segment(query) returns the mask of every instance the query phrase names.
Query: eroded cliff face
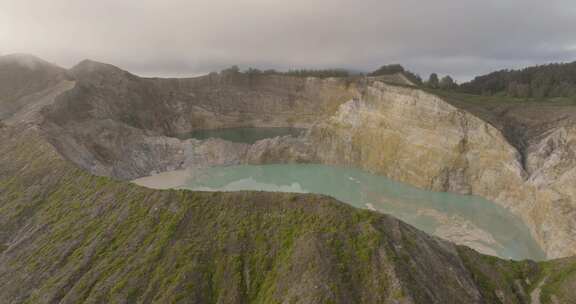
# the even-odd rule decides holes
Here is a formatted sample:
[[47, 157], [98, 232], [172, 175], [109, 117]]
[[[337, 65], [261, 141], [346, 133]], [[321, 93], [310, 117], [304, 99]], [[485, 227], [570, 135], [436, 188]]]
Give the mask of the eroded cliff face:
[[500, 167], [504, 163], [509, 165], [503, 173], [505, 177], [522, 176], [522, 168], [517, 164], [518, 156], [516, 150], [508, 144], [497, 129], [468, 113], [452, 106], [436, 96], [415, 89], [390, 86], [377, 81], [368, 86], [363, 95], [342, 105], [336, 115], [314, 127], [311, 136], [318, 144], [318, 157], [329, 163], [359, 166], [375, 173], [383, 174], [397, 180], [408, 181], [417, 186], [438, 191], [449, 191], [465, 193], [473, 192], [472, 186], [479, 180], [484, 184], [493, 180], [494, 171], [502, 171]]
[[248, 75], [241, 73], [227, 72], [215, 73], [195, 78], [171, 79], [149, 78], [141, 78], [110, 65], [91, 61], [83, 61], [71, 70], [71, 74], [77, 79], [78, 83], [74, 89], [61, 96], [59, 103], [47, 116], [50, 120], [55, 121], [62, 125], [75, 121], [111, 119], [133, 127], [151, 131], [167, 136], [188, 133], [197, 129], [210, 129], [255, 126], [286, 126], [309, 127], [319, 119], [335, 111], [340, 103], [352, 97], [355, 91], [356, 83], [343, 79], [329, 79], [301, 78], [276, 75]]
[[[520, 151], [508, 141], [502, 130], [466, 111], [453, 105], [434, 95], [416, 89], [392, 86], [374, 81], [358, 98], [343, 104], [335, 115], [312, 128], [310, 138], [315, 144], [317, 158], [323, 163], [351, 165], [404, 182], [435, 191], [450, 191], [482, 196], [509, 208], [522, 217], [531, 229], [533, 234], [550, 257], [573, 255], [576, 249], [574, 189], [576, 185], [574, 177], [574, 128], [570, 125], [552, 128], [546, 132], [529, 138], [531, 143], [525, 151]], [[526, 169], [521, 152], [526, 154]]]
[[292, 127], [309, 128], [317, 121], [328, 117], [336, 111], [339, 105], [357, 94], [359, 84], [343, 79], [331, 79], [299, 78], [274, 75], [261, 75], [251, 76], [238, 73], [222, 73], [187, 79], [161, 79], [141, 78], [112, 66], [90, 61], [84, 61], [71, 70], [77, 81], [76, 86], [59, 97], [57, 103], [44, 111], [43, 129], [50, 140], [67, 158], [96, 174], [124, 179], [132, 179], [163, 171], [199, 166], [286, 161], [304, 162], [310, 160], [305, 142], [288, 137], [280, 139], [263, 140], [254, 145], [238, 144], [216, 140], [203, 141], [178, 139], [174, 136], [200, 129], [247, 127]]
[[[63, 156], [95, 174], [127, 180], [165, 171], [201, 166], [290, 162], [310, 162], [354, 166], [400, 181], [435, 191], [450, 191], [481, 196], [503, 205], [522, 217], [550, 258], [576, 254], [575, 178], [576, 171], [574, 147], [575, 123], [551, 110], [551, 114], [537, 119], [519, 110], [505, 111], [492, 117], [453, 104], [437, 96], [412, 87], [388, 85], [376, 79], [331, 79], [297, 78], [274, 75], [249, 75], [233, 73], [223, 73], [188, 79], [161, 79], [141, 78], [109, 65], [85, 60], [71, 71], [76, 80], [75, 87], [58, 97], [55, 104], [44, 110], [42, 128], [44, 134]], [[202, 141], [192, 139], [182, 140], [172, 136], [196, 130], [230, 127], [301, 127], [309, 130], [303, 136], [266, 139], [252, 145], [235, 143], [214, 139]], [[539, 120], [536, 128], [531, 120]]]
[[79, 125], [73, 134], [66, 133], [65, 129], [55, 126], [44, 125], [45, 135], [56, 148], [69, 160], [81, 166], [94, 174], [101, 176], [109, 176], [124, 180], [130, 180], [156, 173], [181, 169], [244, 164], [261, 164], [279, 162], [305, 163], [313, 161], [309, 143], [301, 139], [288, 136], [260, 140], [253, 144], [236, 143], [218, 139], [199, 140], [195, 139], [182, 140], [174, 137], [169, 137], [148, 132], [109, 120]]

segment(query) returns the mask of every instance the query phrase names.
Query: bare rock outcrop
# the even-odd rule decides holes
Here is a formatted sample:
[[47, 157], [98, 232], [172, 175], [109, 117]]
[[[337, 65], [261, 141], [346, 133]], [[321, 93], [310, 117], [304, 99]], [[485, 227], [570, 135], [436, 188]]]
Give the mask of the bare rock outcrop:
[[467, 111], [457, 107], [436, 96], [423, 91], [375, 82], [369, 85], [362, 95], [342, 105], [335, 115], [312, 128], [310, 141], [315, 143], [317, 158], [324, 163], [354, 166], [401, 181], [435, 191], [449, 191], [482, 196], [500, 204], [521, 216], [550, 257], [572, 256], [576, 252], [575, 216], [576, 206], [574, 153], [576, 133], [572, 125], [554, 126], [537, 136], [529, 137], [526, 149], [521, 151], [509, 142], [503, 130]]

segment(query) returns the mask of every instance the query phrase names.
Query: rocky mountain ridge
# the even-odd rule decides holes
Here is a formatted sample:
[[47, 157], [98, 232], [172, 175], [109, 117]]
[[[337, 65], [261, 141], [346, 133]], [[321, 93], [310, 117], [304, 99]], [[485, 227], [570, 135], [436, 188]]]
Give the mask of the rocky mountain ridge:
[[[159, 172], [199, 166], [288, 162], [306, 163], [313, 162], [357, 167], [426, 189], [479, 195], [494, 201], [518, 214], [530, 227], [532, 233], [550, 257], [572, 256], [576, 250], [574, 188], [574, 119], [570, 118], [574, 110], [568, 107], [546, 107], [536, 110], [526, 106], [508, 106], [504, 111], [477, 107], [447, 99], [413, 87], [387, 84], [376, 78], [352, 79], [327, 79], [301, 78], [276, 75], [247, 75], [240, 73], [222, 73], [187, 79], [141, 78], [110, 65], [85, 60], [70, 71], [76, 80], [75, 87], [58, 96], [54, 105], [44, 109], [42, 128], [50, 140], [66, 158], [95, 174], [128, 180]], [[216, 139], [201, 141], [173, 137], [196, 130], [235, 127], [301, 127], [309, 130], [299, 138], [285, 137], [263, 140], [253, 145], [232, 143]]]
[[14, 54], [12, 55], [0, 56], [0, 119], [5, 119], [19, 113], [17, 120], [30, 120], [32, 119], [28, 113], [33, 112], [37, 112], [40, 108], [49, 104], [58, 95], [67, 90], [72, 88], [73, 80], [68, 71], [64, 69], [34, 56], [22, 54]]

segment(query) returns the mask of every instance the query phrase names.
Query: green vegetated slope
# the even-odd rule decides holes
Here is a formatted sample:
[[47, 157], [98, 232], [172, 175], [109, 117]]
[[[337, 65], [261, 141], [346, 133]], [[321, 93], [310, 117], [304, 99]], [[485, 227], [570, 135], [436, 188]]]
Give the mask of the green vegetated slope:
[[529, 291], [537, 279], [545, 276], [540, 269], [550, 269], [558, 278], [549, 277], [542, 291], [549, 299], [558, 295], [571, 298], [566, 282], [573, 281], [571, 262], [548, 263], [544, 268], [533, 262], [510, 262], [488, 257], [427, 235], [388, 216], [365, 210], [356, 209], [324, 196], [257, 192], [213, 193], [153, 190], [88, 174], [65, 161], [33, 129], [1, 127], [0, 132], [0, 290], [0, 303], [529, 303]]
[[466, 93], [488, 95], [500, 95], [521, 98], [535, 98], [537, 99], [559, 97], [576, 97], [576, 62], [570, 63], [558, 63], [528, 67], [520, 70], [500, 70], [489, 74], [476, 77], [471, 81], [460, 85], [459, 90]]

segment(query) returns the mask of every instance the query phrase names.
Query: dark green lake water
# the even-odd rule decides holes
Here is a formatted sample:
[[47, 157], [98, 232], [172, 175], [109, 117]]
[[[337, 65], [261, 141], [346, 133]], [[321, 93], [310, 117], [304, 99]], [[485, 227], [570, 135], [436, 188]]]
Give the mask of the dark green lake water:
[[221, 129], [197, 130], [187, 134], [176, 136], [181, 139], [187, 139], [192, 138], [200, 140], [203, 140], [211, 138], [218, 138], [229, 141], [240, 143], [245, 143], [252, 144], [259, 140], [281, 136], [298, 136], [306, 129], [296, 128], [272, 127], [270, 128], [227, 128]]

